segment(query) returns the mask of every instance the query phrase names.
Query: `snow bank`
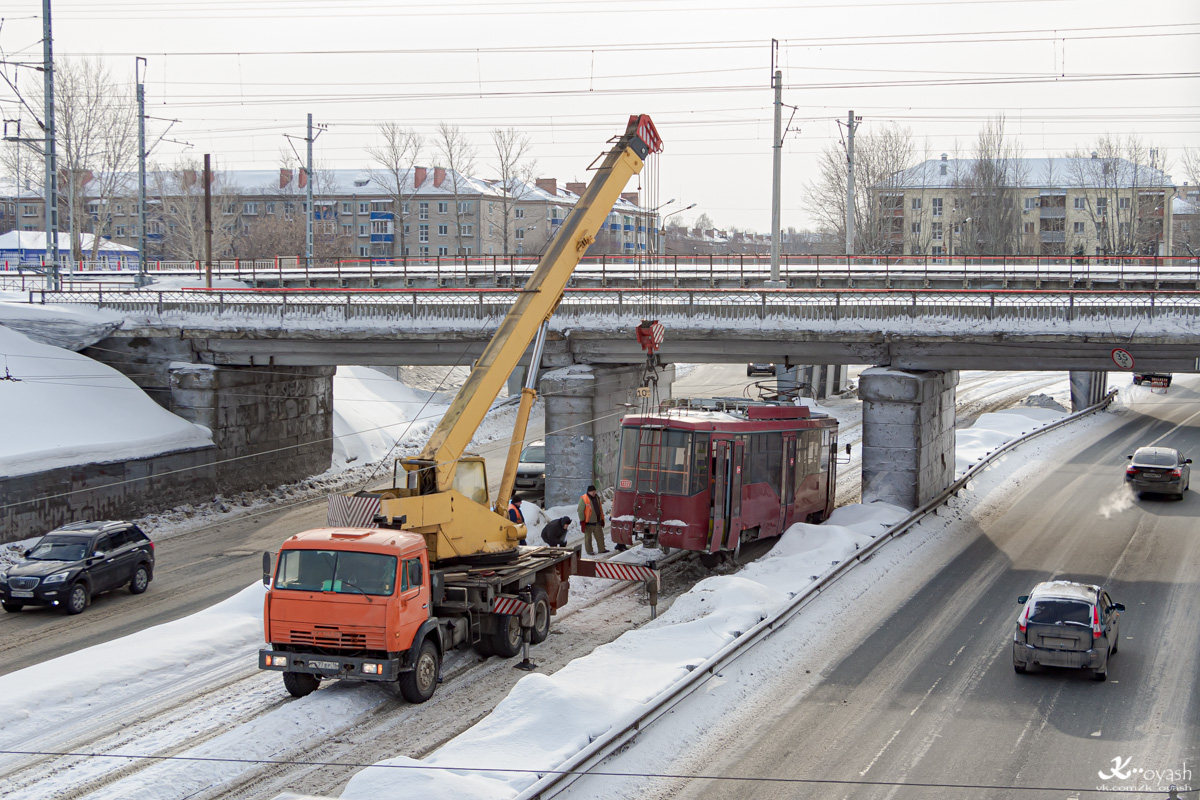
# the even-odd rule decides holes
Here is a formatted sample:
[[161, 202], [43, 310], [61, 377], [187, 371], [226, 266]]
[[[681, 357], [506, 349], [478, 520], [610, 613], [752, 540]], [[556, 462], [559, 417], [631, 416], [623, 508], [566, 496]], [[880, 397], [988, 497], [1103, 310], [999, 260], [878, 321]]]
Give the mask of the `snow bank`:
[[39, 343], [74, 350], [80, 350], [106, 337], [122, 324], [123, 316], [117, 312], [95, 309], [80, 305], [68, 306], [35, 305], [28, 302], [28, 295], [24, 293], [0, 291], [0, 325], [18, 332]]
[[334, 380], [333, 430], [334, 434], [333, 467], [340, 470], [353, 463], [367, 463], [401, 455], [404, 447], [423, 443], [446, 411], [448, 405], [434, 401], [433, 393], [410, 388], [404, 384], [368, 367], [338, 367]]
[[1060, 409], [1030, 406], [1010, 409], [981, 415], [970, 429], [956, 431], [956, 476], [961, 476], [974, 464], [982, 460], [989, 453], [1011, 440], [1038, 429], [1069, 415], [1066, 410]]
[[15, 331], [0, 325], [0, 354], [4, 357], [2, 366], [14, 380], [0, 382], [0, 403], [4, 435], [0, 437], [0, 476], [14, 476], [65, 466], [140, 458], [213, 443], [208, 431], [164, 410], [118, 370], [68, 350], [39, 343]]

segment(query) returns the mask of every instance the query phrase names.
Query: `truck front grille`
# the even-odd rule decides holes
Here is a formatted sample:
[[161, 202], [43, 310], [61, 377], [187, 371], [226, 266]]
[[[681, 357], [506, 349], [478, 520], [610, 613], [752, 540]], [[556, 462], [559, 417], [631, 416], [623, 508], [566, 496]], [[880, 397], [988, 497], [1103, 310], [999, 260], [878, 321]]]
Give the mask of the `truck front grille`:
[[384, 631], [364, 628], [314, 625], [301, 628], [292, 627], [288, 633], [288, 643], [314, 647], [352, 650], [373, 649], [384, 649]]

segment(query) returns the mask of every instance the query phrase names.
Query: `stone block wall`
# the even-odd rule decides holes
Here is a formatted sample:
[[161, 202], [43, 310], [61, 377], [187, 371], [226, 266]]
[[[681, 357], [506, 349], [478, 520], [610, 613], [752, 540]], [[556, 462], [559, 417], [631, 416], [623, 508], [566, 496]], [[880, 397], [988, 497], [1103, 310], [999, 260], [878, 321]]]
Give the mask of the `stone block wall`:
[[122, 462], [65, 467], [0, 480], [0, 494], [4, 499], [0, 514], [0, 542], [11, 542], [39, 535], [67, 523], [136, 517], [182, 504], [208, 500], [216, 493], [213, 468], [214, 448], [204, 447]]
[[862, 502], [883, 501], [913, 510], [953, 483], [955, 468], [955, 390], [958, 380], [958, 371], [904, 371], [888, 368], [871, 368], [860, 374], [859, 395], [863, 403]]
[[219, 367], [175, 363], [170, 370], [171, 410], [180, 416], [210, 429], [216, 448], [215, 475], [218, 491], [228, 492], [287, 483], [328, 470], [332, 456], [332, 386], [335, 367]]

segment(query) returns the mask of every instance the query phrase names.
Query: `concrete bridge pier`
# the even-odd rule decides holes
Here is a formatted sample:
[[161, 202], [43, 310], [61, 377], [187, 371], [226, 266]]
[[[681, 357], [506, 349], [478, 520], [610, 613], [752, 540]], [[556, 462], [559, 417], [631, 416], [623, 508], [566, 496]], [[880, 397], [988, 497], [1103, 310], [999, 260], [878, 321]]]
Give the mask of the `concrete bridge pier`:
[[906, 371], [883, 366], [862, 371], [857, 392], [863, 402], [862, 503], [882, 501], [913, 510], [953, 483], [955, 470], [955, 390], [958, 380], [958, 371]]
[[1094, 405], [1102, 400], [1107, 391], [1107, 372], [1081, 371], [1069, 371], [1069, 380], [1072, 412], [1076, 412]]
[[[602, 495], [615, 484], [621, 420], [625, 415], [638, 412], [642, 406], [636, 390], [642, 385], [643, 365], [593, 366], [576, 364], [545, 373], [540, 379], [539, 394], [545, 404], [546, 478], [545, 507], [574, 505], [590, 483], [596, 485]], [[658, 389], [660, 399], [669, 397], [675, 371], [671, 364], [659, 371]]]
[[848, 367], [844, 365], [797, 365], [785, 372], [782, 367], [778, 367], [780, 389], [802, 386], [811, 387], [811, 393], [805, 389], [804, 394], [818, 400], [827, 399], [844, 391], [848, 382]]

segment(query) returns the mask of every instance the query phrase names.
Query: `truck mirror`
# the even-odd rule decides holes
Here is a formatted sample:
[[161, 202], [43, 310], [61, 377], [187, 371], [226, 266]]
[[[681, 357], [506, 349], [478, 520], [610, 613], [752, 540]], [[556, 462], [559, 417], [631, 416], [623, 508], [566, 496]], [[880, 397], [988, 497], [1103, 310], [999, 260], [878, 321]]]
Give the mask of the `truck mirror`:
[[263, 552], [262, 569], [262, 581], [264, 586], [268, 586], [270, 585], [272, 561], [270, 552]]

